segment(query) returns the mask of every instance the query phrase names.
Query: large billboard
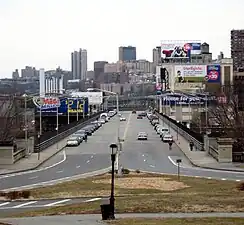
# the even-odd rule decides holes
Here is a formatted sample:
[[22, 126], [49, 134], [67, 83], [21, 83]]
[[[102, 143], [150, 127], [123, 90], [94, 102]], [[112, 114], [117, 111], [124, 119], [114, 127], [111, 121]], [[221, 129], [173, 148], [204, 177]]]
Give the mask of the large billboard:
[[41, 112], [44, 114], [52, 115], [57, 113], [57, 107], [58, 109], [58, 114], [61, 115], [68, 115], [68, 112], [70, 115], [79, 113], [77, 114], [83, 114], [83, 109], [85, 114], [87, 114], [89, 106], [88, 105], [88, 99], [86, 98], [70, 98], [64, 97], [57, 100], [54, 100], [58, 98], [54, 97], [45, 97], [41, 98], [39, 97], [35, 97], [34, 96], [33, 101], [36, 106], [36, 111], [39, 112], [41, 107]]
[[205, 81], [207, 73], [207, 66], [205, 65], [176, 65], [174, 75], [175, 73], [175, 81], [176, 83], [193, 82], [201, 82]]
[[165, 59], [184, 58], [191, 58], [189, 57], [193, 54], [196, 55], [201, 54], [201, 42], [199, 41], [185, 41], [163, 40], [165, 41], [161, 41], [161, 58]]
[[221, 66], [218, 64], [214, 65], [207, 65], [207, 72], [206, 77], [205, 77], [208, 83], [220, 83], [221, 81]]
[[75, 97], [79, 96], [80, 97], [84, 97], [88, 98], [89, 104], [90, 105], [99, 105], [103, 103], [103, 92], [74, 92], [70, 94], [72, 95], [71, 96]]

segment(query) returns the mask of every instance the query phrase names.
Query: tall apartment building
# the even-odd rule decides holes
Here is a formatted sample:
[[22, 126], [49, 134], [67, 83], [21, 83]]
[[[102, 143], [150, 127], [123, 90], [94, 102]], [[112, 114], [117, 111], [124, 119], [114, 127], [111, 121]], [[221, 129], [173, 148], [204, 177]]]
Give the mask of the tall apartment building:
[[160, 64], [161, 64], [161, 46], [157, 46], [157, 47], [153, 49], [152, 54], [153, 52], [153, 72], [156, 73], [156, 66]]
[[234, 71], [238, 71], [238, 69], [243, 69], [244, 67], [244, 29], [242, 30], [231, 30], [231, 56], [233, 59], [233, 67]]
[[80, 51], [75, 51], [71, 53], [71, 60], [72, 66], [71, 64], [72, 72], [72, 77], [73, 79], [86, 80], [87, 76], [87, 50], [83, 49], [78, 50]]
[[126, 46], [120, 46], [119, 49], [119, 61], [127, 61], [136, 60], [136, 47], [130, 46], [124, 47]]

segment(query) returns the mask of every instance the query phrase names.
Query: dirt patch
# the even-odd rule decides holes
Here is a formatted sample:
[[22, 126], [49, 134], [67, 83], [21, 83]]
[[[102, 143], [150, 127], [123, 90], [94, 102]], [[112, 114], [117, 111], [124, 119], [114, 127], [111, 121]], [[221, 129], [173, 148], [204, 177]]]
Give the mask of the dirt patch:
[[[166, 178], [154, 177], [127, 177], [129, 178], [124, 178], [116, 179], [115, 184], [116, 187], [127, 189], [155, 189], [163, 191], [172, 191], [190, 187], [185, 184], [181, 182], [172, 180]], [[102, 180], [97, 180], [93, 181], [94, 183], [105, 184], [110, 184], [111, 180], [109, 179], [100, 179]]]

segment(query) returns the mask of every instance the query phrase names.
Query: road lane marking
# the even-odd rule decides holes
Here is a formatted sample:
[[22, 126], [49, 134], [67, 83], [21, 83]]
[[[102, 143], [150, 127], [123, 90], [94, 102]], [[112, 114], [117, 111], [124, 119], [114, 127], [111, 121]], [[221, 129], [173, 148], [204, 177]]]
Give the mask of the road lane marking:
[[144, 154], [142, 154], [142, 157], [144, 157]]
[[58, 171], [55, 172], [57, 173], [62, 173], [64, 171], [62, 170]]
[[47, 167], [42, 168], [34, 170], [27, 171], [23, 172], [18, 172], [11, 174], [3, 175], [1, 176], [0, 174], [0, 179], [4, 179], [5, 178], [19, 176], [27, 174], [39, 172], [44, 171], [57, 166], [58, 165], [59, 165], [65, 161], [66, 161], [67, 158], [65, 150], [63, 152], [63, 158], [62, 160]]
[[212, 177], [207, 177], [207, 179], [212, 179]]
[[3, 202], [5, 203], [0, 203], [0, 207], [10, 204], [10, 202]]
[[220, 179], [224, 181], [227, 179], [225, 178]]
[[146, 160], [147, 159], [142, 160], [145, 162]]
[[97, 201], [103, 199], [101, 198], [94, 198], [92, 199], [87, 200], [83, 201], [86, 202], [84, 203], [91, 202]]
[[80, 168], [80, 165], [79, 165], [77, 166], [76, 167], [76, 168]]
[[33, 176], [35, 177], [31, 177], [27, 178], [30, 179], [30, 180], [38, 178], [38, 176]]
[[237, 180], [235, 181], [240, 182], [242, 180]]
[[95, 157], [93, 156], [92, 154], [91, 158]]
[[53, 180], [51, 180], [40, 182], [34, 184], [24, 185], [21, 186], [4, 189], [0, 190], [3, 191], [10, 191], [17, 190], [30, 189], [34, 187], [52, 185], [64, 182], [71, 181], [77, 179], [89, 177], [91, 176], [103, 174], [111, 170], [111, 166], [103, 169], [102, 169], [91, 172], [81, 174], [71, 175], [73, 176], [68, 176], [61, 178]]
[[88, 159], [86, 163], [89, 163], [91, 161], [89, 160]]
[[126, 139], [126, 137], [127, 135], [130, 122], [132, 113], [130, 113], [129, 117], [126, 124], [124, 133], [123, 138], [125, 141]]
[[18, 205], [11, 207], [13, 208], [20, 208], [24, 206], [25, 206], [36, 203], [38, 201], [30, 201], [32, 202], [28, 202]]
[[49, 207], [47, 206], [52, 206], [56, 205], [70, 201], [72, 199], [65, 199], [63, 200], [62, 200], [55, 202], [44, 205], [44, 206]]
[[155, 166], [153, 165], [149, 165], [150, 167], [155, 168]]

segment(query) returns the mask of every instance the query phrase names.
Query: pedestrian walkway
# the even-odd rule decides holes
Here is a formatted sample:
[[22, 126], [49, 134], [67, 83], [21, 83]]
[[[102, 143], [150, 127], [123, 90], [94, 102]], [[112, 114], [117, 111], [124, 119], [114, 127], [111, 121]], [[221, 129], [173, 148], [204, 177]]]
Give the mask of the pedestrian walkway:
[[[16, 224], [21, 225], [41, 225], [45, 224], [60, 225], [74, 224], [85, 225], [92, 225], [111, 224], [104, 221], [102, 221], [101, 214], [86, 214], [84, 215], [65, 215], [49, 216], [33, 217], [13, 218], [9, 218], [1, 219], [1, 222], [7, 222]], [[134, 213], [116, 214], [115, 217], [116, 219], [133, 218], [227, 218], [225, 217], [232, 218], [244, 218], [244, 213], [238, 213]]]
[[229, 163], [220, 163], [218, 162], [211, 156], [205, 151], [196, 151], [193, 147], [193, 151], [190, 151], [190, 148], [188, 140], [187, 140], [182, 136], [175, 130], [171, 127], [168, 125], [171, 123], [167, 123], [167, 119], [164, 119], [164, 124], [168, 126], [173, 137], [174, 137], [175, 143], [181, 150], [194, 166], [210, 169], [224, 170], [244, 172], [244, 168], [236, 167], [241, 164]]
[[38, 153], [33, 153], [30, 155], [18, 161], [14, 164], [10, 165], [0, 165], [0, 175], [8, 174], [13, 173], [28, 171], [28, 170], [35, 169], [48, 160], [54, 155], [61, 151], [66, 145], [67, 138], [66, 138], [40, 152], [40, 159], [38, 159]]

